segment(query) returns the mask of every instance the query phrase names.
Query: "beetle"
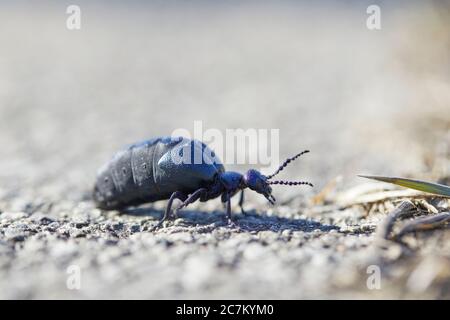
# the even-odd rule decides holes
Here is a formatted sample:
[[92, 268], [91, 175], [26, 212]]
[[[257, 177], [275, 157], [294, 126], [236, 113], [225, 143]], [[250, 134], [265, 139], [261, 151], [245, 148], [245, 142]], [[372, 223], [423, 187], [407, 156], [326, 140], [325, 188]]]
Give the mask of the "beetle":
[[240, 191], [239, 205], [243, 214], [246, 214], [243, 207], [244, 197], [244, 190], [248, 188], [264, 196], [273, 205], [276, 200], [272, 193], [271, 185], [306, 185], [313, 186], [310, 182], [274, 180], [271, 179], [282, 171], [289, 163], [310, 150], [305, 150], [286, 160], [281, 165], [273, 174], [266, 176], [254, 169], [250, 169], [244, 174], [232, 171], [226, 171], [223, 165], [213, 151], [202, 142], [181, 137], [159, 137], [131, 145], [127, 148], [116, 153], [113, 158], [98, 170], [96, 181], [93, 193], [93, 198], [98, 208], [108, 210], [119, 210], [128, 207], [161, 200], [168, 200], [165, 212], [157, 227], [172, 216], [172, 206], [175, 199], [183, 201], [176, 210], [177, 211], [198, 200], [202, 202], [219, 197], [226, 206], [226, 216], [229, 224], [232, 224], [230, 199]]

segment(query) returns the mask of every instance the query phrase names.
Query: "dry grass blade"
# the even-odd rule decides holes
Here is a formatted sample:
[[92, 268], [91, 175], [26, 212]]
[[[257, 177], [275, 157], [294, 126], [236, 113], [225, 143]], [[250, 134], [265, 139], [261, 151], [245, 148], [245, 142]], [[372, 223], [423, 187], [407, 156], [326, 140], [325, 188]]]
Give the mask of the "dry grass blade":
[[403, 198], [414, 199], [418, 198], [435, 197], [435, 196], [422, 193], [415, 190], [408, 189], [406, 190], [397, 190], [377, 192], [372, 194], [368, 194], [360, 196], [354, 199], [345, 199], [338, 202], [340, 208], [345, 208], [356, 205], [367, 205], [400, 199]]
[[450, 222], [450, 212], [444, 212], [439, 214], [416, 219], [407, 223], [401, 228], [396, 236], [397, 239], [407, 233], [412, 233], [410, 232], [429, 230], [444, 226]]
[[402, 178], [394, 177], [377, 176], [367, 175], [358, 175], [358, 176], [379, 181], [385, 182], [416, 190], [433, 194], [446, 197], [450, 197], [450, 187], [445, 185], [418, 180]]
[[391, 232], [395, 222], [398, 219], [407, 217], [413, 214], [416, 209], [414, 205], [411, 201], [404, 201], [399, 205], [391, 212], [388, 215], [379, 225], [377, 229], [377, 233], [376, 234], [378, 239], [382, 239], [385, 240], [389, 239], [389, 236]]

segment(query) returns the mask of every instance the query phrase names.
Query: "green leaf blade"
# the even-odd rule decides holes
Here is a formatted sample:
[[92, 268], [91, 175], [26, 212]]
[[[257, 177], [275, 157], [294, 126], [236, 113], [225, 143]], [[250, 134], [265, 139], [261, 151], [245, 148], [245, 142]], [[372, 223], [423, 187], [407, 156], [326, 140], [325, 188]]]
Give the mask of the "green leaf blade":
[[450, 187], [445, 185], [418, 180], [412, 179], [403, 178], [395, 177], [377, 176], [369, 175], [357, 175], [360, 177], [376, 180], [393, 184], [412, 189], [420, 191], [438, 195], [448, 197], [450, 197]]

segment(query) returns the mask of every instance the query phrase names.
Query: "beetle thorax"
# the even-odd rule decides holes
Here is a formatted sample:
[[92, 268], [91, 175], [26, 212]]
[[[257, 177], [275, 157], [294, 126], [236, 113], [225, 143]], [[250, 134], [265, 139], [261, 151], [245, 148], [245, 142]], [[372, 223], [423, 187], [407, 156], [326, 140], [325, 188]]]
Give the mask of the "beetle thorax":
[[243, 181], [244, 183], [243, 175], [240, 173], [232, 171], [226, 171], [221, 173], [220, 172], [219, 179], [220, 181], [226, 191], [237, 191], [237, 190], [245, 187]]

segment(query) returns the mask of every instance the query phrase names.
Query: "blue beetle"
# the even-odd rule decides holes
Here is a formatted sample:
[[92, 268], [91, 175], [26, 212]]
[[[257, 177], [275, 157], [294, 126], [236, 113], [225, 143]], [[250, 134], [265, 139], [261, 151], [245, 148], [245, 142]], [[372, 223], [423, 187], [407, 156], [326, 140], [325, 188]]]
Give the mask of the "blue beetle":
[[239, 204], [243, 214], [244, 189], [248, 188], [261, 194], [273, 205], [276, 201], [272, 193], [271, 185], [308, 185], [312, 187], [312, 183], [301, 181], [270, 180], [285, 168], [287, 164], [309, 151], [305, 150], [286, 160], [275, 173], [266, 176], [251, 168], [243, 175], [237, 172], [227, 171], [211, 149], [201, 142], [180, 137], [159, 137], [135, 144], [119, 152], [99, 170], [94, 188], [93, 197], [97, 207], [105, 210], [122, 209], [129, 206], [134, 206], [155, 201], [169, 199], [164, 215], [157, 226], [161, 226], [163, 222], [171, 217], [173, 200], [178, 199], [182, 201], [177, 211], [198, 200], [204, 202], [221, 196], [222, 202], [226, 204], [228, 222], [232, 224], [230, 199], [241, 190]]

